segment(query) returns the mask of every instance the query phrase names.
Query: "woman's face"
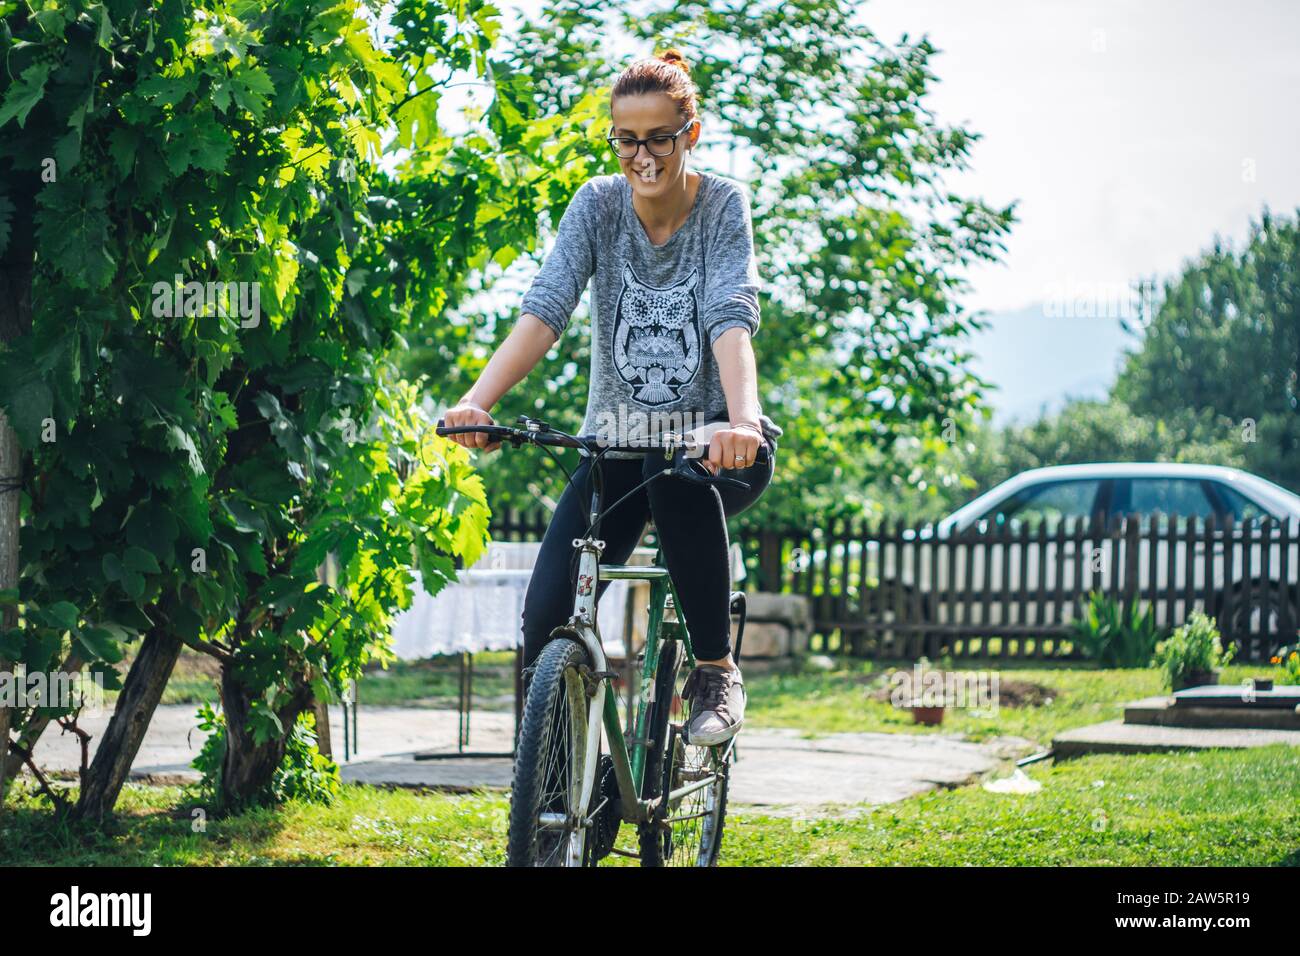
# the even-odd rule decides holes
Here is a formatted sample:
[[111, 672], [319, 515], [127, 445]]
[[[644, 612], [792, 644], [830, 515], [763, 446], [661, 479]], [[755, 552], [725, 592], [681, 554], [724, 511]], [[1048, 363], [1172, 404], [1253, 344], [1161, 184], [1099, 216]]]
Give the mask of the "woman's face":
[[[647, 198], [662, 196], [675, 187], [680, 188], [686, 167], [686, 152], [699, 138], [701, 125], [697, 119], [677, 140], [672, 153], [667, 156], [653, 156], [647, 144], [639, 144], [635, 158], [619, 158], [620, 167], [635, 191]], [[657, 135], [668, 136], [681, 130], [686, 121], [671, 98], [662, 93], [618, 96], [611, 105], [612, 135], [645, 139]]]

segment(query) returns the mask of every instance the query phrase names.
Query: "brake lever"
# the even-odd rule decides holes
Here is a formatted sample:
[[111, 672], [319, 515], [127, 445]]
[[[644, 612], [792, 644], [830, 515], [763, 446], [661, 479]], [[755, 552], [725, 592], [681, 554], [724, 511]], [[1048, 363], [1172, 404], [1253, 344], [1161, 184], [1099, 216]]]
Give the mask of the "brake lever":
[[750, 490], [750, 484], [737, 479], [726, 476], [705, 474], [695, 470], [693, 466], [696, 460], [687, 458], [679, 453], [677, 460], [673, 466], [672, 473], [694, 483], [704, 485], [731, 485], [744, 490]]

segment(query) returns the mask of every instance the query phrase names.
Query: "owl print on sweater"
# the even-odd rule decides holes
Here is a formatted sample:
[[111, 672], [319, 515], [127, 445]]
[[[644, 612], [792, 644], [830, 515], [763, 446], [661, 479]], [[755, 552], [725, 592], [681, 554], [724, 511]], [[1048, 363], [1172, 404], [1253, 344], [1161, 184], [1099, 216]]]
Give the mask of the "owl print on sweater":
[[698, 302], [695, 293], [699, 273], [693, 270], [687, 278], [667, 288], [656, 288], [639, 280], [630, 264], [624, 264], [622, 289], [617, 302], [612, 342], [614, 366], [620, 378], [633, 389], [633, 398], [642, 405], [657, 407], [677, 401], [684, 387], [694, 379], [701, 366], [701, 342]]

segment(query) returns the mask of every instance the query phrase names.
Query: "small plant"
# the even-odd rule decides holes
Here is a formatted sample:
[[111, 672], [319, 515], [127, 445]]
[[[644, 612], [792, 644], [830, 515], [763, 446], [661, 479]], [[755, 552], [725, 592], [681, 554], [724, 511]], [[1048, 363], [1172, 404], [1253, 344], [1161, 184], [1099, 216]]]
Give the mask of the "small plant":
[[1192, 612], [1183, 625], [1175, 629], [1170, 637], [1158, 645], [1152, 666], [1161, 668], [1164, 673], [1166, 686], [1176, 690], [1188, 683], [1188, 678], [1193, 675], [1202, 678], [1217, 671], [1231, 661], [1236, 652], [1236, 643], [1231, 644], [1225, 651], [1222, 647], [1221, 638], [1215, 619], [1198, 610]]
[[1300, 683], [1300, 650], [1283, 648], [1281, 654], [1271, 658], [1271, 662], [1279, 667], [1279, 672], [1275, 679], [1276, 684], [1295, 685]]
[[1149, 605], [1144, 613], [1137, 601], [1130, 602], [1126, 608], [1100, 591], [1092, 591], [1082, 613], [1073, 623], [1073, 635], [1086, 656], [1097, 661], [1102, 667], [1146, 667], [1150, 661], [1161, 633], [1155, 624], [1153, 609]]
[[[318, 751], [314, 712], [304, 711], [299, 717], [286, 742], [285, 754], [268, 787], [259, 797], [262, 805], [274, 805], [297, 799], [329, 805], [341, 790], [338, 764]], [[226, 745], [226, 725], [224, 715], [205, 702], [198, 708], [199, 728], [209, 734], [192, 765], [203, 776], [195, 786], [195, 796], [206, 804], [220, 809], [221, 777]]]

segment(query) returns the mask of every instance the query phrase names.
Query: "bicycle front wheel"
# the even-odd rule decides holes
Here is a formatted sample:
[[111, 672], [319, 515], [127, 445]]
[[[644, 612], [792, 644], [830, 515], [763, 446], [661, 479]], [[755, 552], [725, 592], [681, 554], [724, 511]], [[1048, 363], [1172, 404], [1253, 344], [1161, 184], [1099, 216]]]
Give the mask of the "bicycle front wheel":
[[586, 851], [587, 829], [582, 825], [589, 808], [580, 805], [586, 756], [589, 704], [581, 668], [590, 665], [586, 648], [576, 641], [558, 637], [547, 643], [539, 656], [521, 720], [514, 769], [506, 862], [511, 866], [584, 866], [591, 856]]

